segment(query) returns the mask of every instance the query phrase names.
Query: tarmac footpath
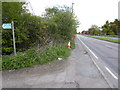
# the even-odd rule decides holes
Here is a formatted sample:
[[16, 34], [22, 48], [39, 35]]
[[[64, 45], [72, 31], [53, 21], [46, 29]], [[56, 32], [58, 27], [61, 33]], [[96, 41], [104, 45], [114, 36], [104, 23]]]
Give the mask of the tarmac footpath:
[[87, 51], [85, 50], [84, 49], [80, 42], [76, 37], [75, 42], [76, 48], [72, 50], [71, 55], [72, 56], [69, 56], [67, 60], [59, 61], [57, 60], [48, 64], [42, 65], [37, 65], [33, 67], [29, 68], [20, 69], [20, 70], [3, 71], [2, 74], [2, 87], [5, 88], [110, 88], [108, 84], [93, 62], [90, 57]]

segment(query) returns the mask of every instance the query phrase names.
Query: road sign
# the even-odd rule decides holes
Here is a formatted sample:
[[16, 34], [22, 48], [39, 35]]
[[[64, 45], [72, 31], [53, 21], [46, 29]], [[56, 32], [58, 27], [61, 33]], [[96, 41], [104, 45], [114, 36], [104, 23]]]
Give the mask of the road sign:
[[3, 29], [11, 29], [12, 27], [11, 28], [11, 23], [5, 23], [2, 25]]
[[15, 38], [14, 29], [14, 22], [12, 20], [12, 23], [5, 23], [2, 25], [3, 29], [12, 29], [13, 37], [13, 43], [14, 51], [14, 55], [17, 55], [16, 52]]

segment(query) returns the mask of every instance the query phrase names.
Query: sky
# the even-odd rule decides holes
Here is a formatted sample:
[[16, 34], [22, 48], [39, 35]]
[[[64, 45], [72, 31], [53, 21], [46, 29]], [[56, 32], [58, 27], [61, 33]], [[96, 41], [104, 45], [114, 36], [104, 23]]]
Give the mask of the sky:
[[79, 28], [77, 28], [77, 32], [80, 32], [84, 30], [88, 30], [91, 26], [92, 25], [96, 25], [100, 27], [105, 24], [105, 23], [108, 19], [111, 23], [112, 22], [116, 19], [118, 18], [118, 3], [120, 0], [29, 0], [29, 3], [30, 1], [32, 7], [35, 14], [35, 15], [40, 16], [45, 12], [45, 8], [51, 7], [59, 5], [61, 6], [65, 5], [71, 7], [72, 5], [72, 3], [74, 3], [74, 7], [73, 5], [75, 15], [76, 15], [78, 20], [80, 23]]

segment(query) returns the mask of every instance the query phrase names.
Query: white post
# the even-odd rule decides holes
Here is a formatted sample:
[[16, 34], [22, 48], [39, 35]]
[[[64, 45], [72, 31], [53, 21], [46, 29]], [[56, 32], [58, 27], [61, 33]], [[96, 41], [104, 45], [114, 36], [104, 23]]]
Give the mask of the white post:
[[16, 52], [15, 40], [14, 27], [14, 22], [12, 20], [12, 30], [13, 36], [13, 40], [14, 52], [15, 57], [17, 55]]

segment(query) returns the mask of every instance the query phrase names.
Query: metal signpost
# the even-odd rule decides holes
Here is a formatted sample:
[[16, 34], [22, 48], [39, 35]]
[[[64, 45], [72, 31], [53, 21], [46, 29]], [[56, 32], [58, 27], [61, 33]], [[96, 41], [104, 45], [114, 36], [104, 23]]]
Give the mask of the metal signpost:
[[15, 40], [14, 27], [14, 22], [12, 20], [12, 23], [5, 23], [2, 25], [3, 29], [12, 29], [13, 39], [13, 43], [14, 51], [14, 55], [17, 55], [16, 52]]

